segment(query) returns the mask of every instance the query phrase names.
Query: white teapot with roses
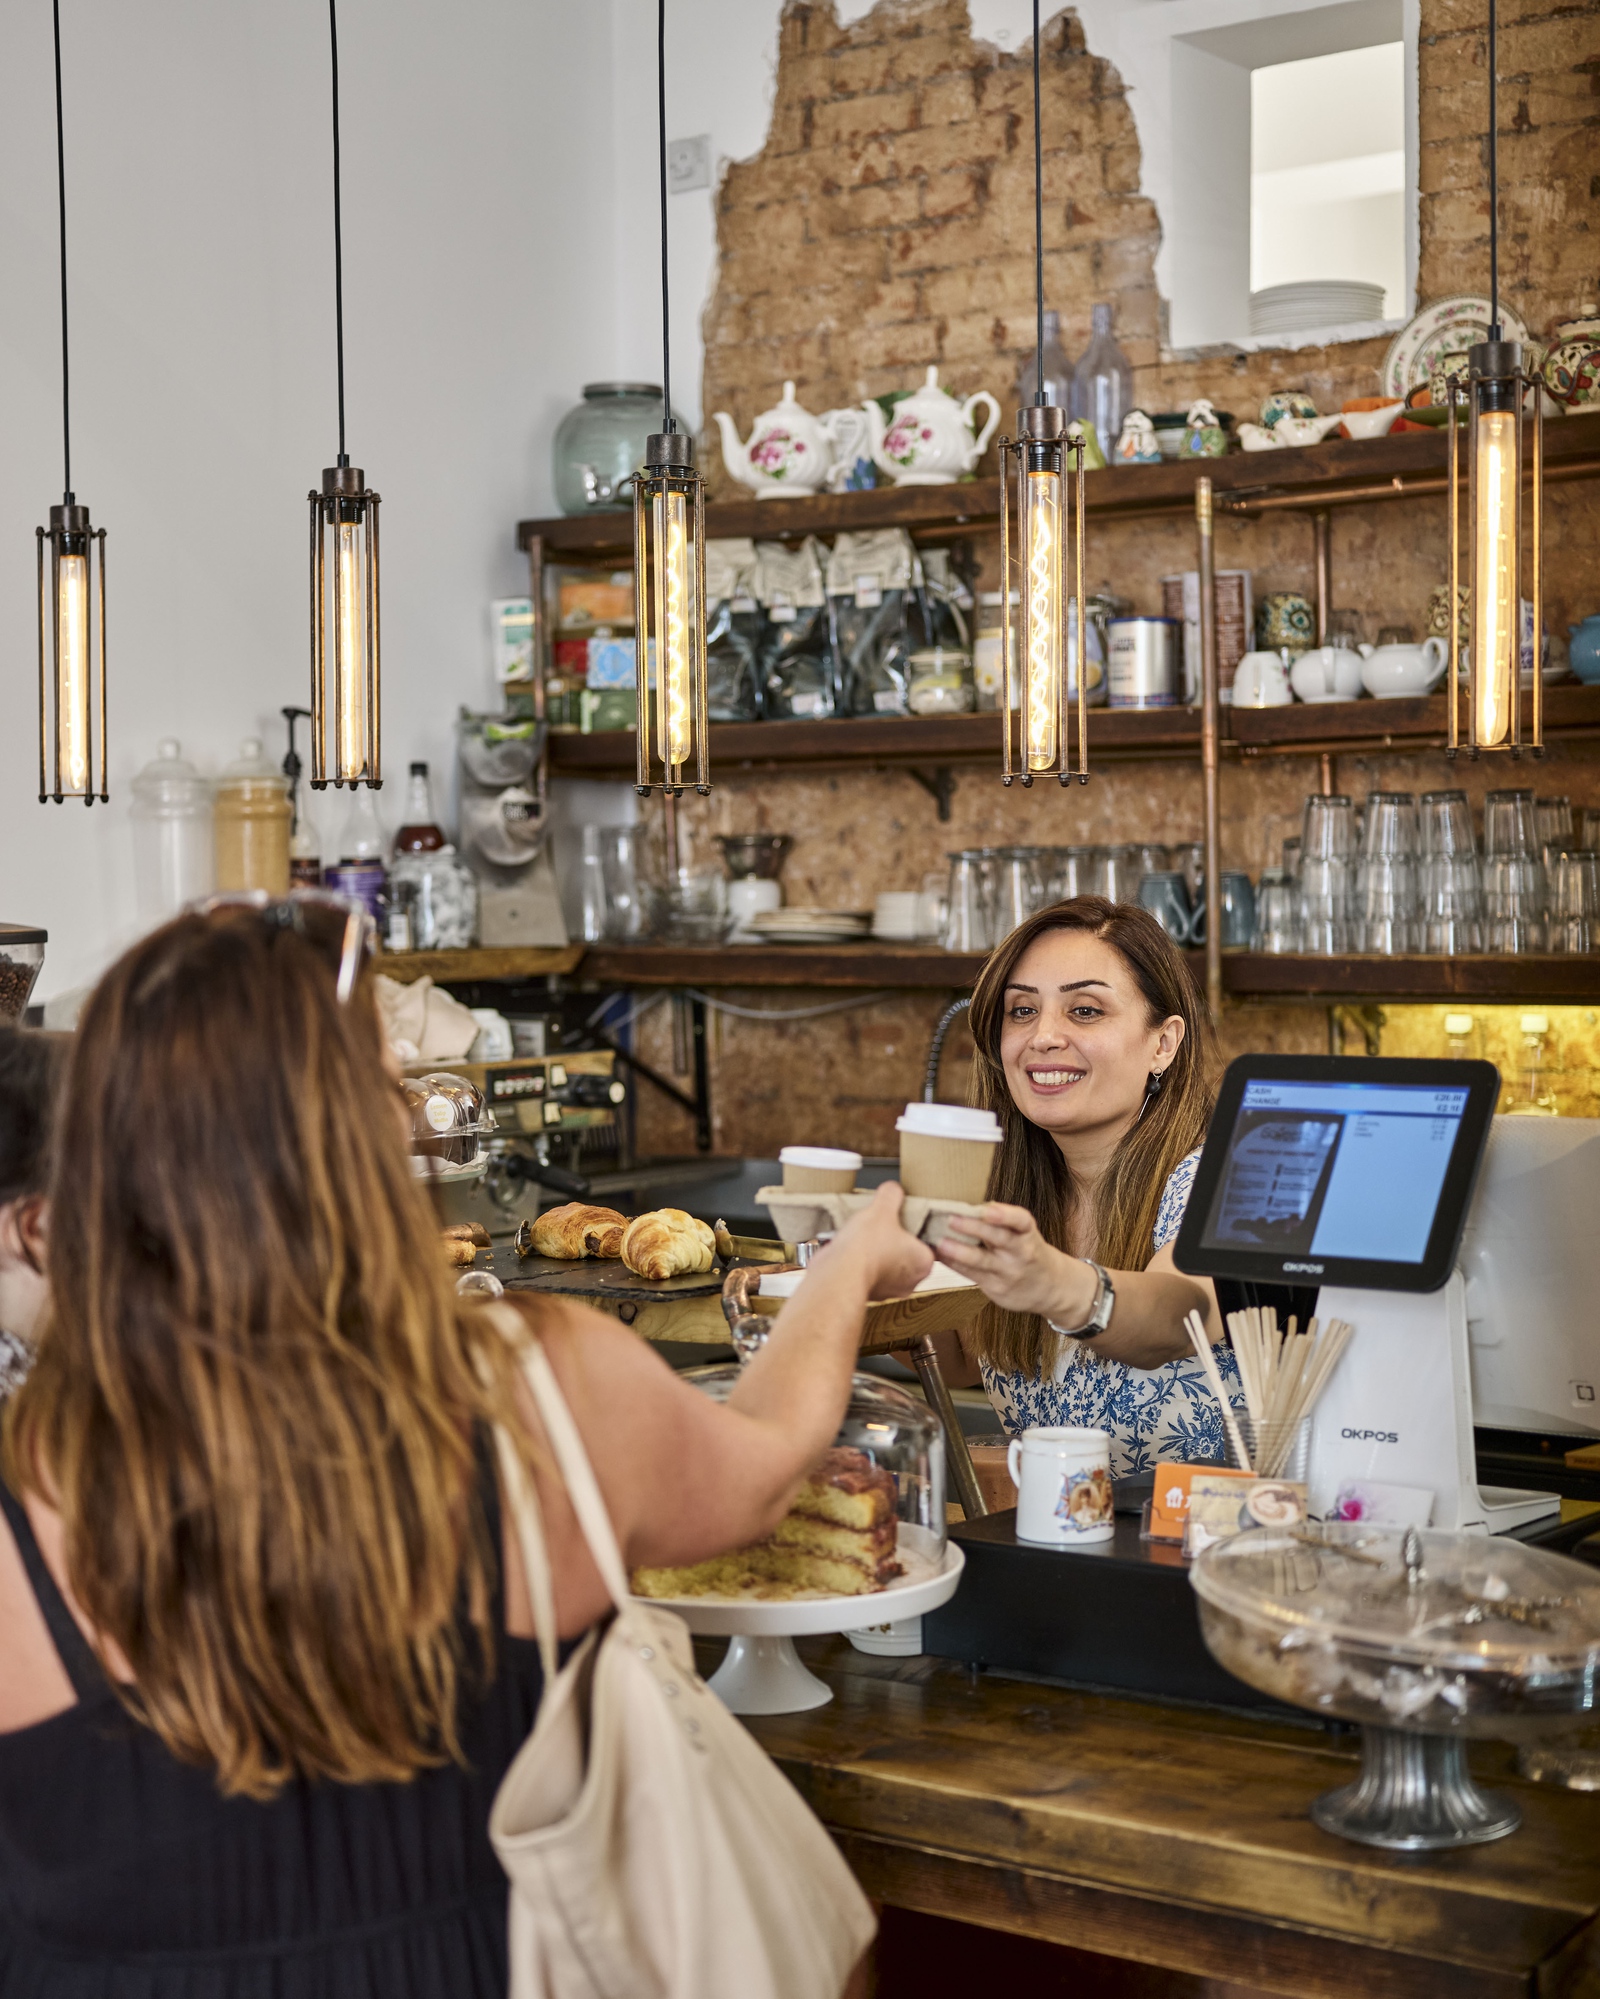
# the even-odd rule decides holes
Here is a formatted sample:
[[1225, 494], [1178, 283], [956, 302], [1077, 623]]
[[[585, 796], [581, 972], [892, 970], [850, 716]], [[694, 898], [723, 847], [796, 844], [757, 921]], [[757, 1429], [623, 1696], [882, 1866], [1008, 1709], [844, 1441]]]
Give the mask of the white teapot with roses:
[[[899, 485], [939, 485], [952, 483], [974, 468], [1000, 419], [1000, 406], [988, 391], [979, 391], [962, 402], [939, 385], [937, 366], [928, 366], [924, 385], [894, 406], [892, 418], [886, 418], [878, 402], [869, 399], [862, 406], [868, 424], [871, 456], [877, 467]], [[974, 431], [974, 413], [984, 404], [990, 413], [981, 430]]]

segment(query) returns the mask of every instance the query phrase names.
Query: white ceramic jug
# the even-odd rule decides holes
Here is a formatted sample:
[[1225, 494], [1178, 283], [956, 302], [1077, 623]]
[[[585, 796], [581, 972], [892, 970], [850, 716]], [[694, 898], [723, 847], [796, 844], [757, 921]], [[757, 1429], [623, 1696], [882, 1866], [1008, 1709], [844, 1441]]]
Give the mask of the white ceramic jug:
[[[869, 428], [871, 455], [876, 465], [899, 485], [939, 485], [952, 483], [975, 466], [1000, 419], [1000, 406], [990, 393], [979, 390], [962, 404], [939, 385], [937, 366], [928, 367], [923, 387], [895, 406], [892, 420], [886, 420], [878, 402], [869, 399], [862, 406]], [[988, 405], [988, 420], [974, 437], [973, 414], [980, 405]]]
[[1369, 693], [1378, 698], [1402, 698], [1423, 695], [1432, 691], [1447, 669], [1448, 649], [1444, 639], [1432, 634], [1419, 645], [1394, 643], [1377, 647], [1363, 646], [1362, 680]]
[[1278, 652], [1262, 650], [1245, 653], [1235, 667], [1232, 689], [1232, 704], [1236, 707], [1262, 708], [1288, 704], [1293, 700], [1287, 664]]

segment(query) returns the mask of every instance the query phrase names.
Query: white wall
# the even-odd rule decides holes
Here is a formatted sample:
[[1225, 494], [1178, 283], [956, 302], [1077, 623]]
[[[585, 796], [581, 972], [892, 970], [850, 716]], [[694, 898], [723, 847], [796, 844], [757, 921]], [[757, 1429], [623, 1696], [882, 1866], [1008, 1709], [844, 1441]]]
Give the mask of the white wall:
[[[0, 920], [45, 923], [52, 934], [40, 995], [89, 979], [133, 930], [128, 781], [169, 732], [213, 771], [249, 732], [281, 745], [281, 704], [306, 700], [306, 494], [335, 452], [327, 9], [317, 0], [221, 7], [203, 0], [66, 0], [63, 12], [74, 365], [74, 488], [108, 532], [111, 806], [36, 804], [34, 528], [60, 496], [55, 164], [49, 6], [0, 8], [0, 888]], [[526, 587], [512, 532], [520, 514], [550, 510], [549, 438], [580, 382], [616, 367], [607, 93], [610, 9], [548, 0], [345, 0], [341, 7], [349, 449], [383, 496], [385, 764], [393, 779], [414, 755], [450, 770], [454, 709], [489, 697], [486, 602]]]

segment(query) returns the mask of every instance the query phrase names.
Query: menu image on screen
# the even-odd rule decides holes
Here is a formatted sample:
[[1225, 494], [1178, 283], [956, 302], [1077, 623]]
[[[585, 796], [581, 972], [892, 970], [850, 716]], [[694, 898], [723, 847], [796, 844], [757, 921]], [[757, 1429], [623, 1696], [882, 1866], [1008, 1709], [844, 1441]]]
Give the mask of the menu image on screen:
[[1390, 1085], [1253, 1081], [1246, 1085], [1203, 1238], [1210, 1247], [1406, 1263], [1422, 1262], [1468, 1096], [1465, 1090]]

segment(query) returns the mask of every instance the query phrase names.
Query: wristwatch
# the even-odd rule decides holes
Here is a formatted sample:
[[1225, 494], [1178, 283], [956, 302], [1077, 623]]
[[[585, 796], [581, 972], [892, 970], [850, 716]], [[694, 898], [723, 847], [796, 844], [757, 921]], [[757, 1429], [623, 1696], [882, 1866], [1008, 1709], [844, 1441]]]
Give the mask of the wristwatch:
[[1096, 1275], [1097, 1288], [1089, 1315], [1082, 1325], [1074, 1328], [1064, 1327], [1048, 1317], [1045, 1323], [1058, 1334], [1082, 1340], [1093, 1339], [1104, 1332], [1109, 1324], [1115, 1303], [1115, 1293], [1109, 1272], [1091, 1259], [1082, 1259]]

